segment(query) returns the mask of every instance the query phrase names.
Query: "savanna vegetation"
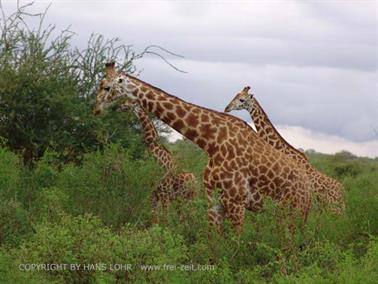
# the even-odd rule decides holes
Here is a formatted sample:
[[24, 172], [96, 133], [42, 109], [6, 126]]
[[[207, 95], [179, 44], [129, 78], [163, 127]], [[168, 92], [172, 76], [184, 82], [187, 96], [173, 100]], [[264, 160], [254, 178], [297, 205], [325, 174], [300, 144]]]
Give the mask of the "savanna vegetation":
[[[206, 203], [200, 187], [200, 197], [192, 203], [172, 205], [166, 222], [158, 226], [151, 226], [150, 194], [159, 179], [160, 168], [144, 151], [139, 159], [133, 158], [128, 149], [118, 144], [109, 144], [102, 149], [85, 154], [80, 165], [72, 163], [60, 164], [56, 153], [48, 152], [32, 168], [23, 166], [21, 157], [3, 146], [0, 151], [0, 185], [1, 189], [0, 216], [0, 283], [124, 283], [128, 281], [139, 283], [365, 283], [376, 283], [378, 275], [378, 161], [362, 158], [346, 158], [342, 155], [311, 154], [311, 161], [327, 173], [341, 180], [345, 186], [347, 210], [343, 216], [336, 216], [326, 210], [322, 212], [315, 207], [310, 215], [308, 223], [298, 229], [293, 239], [287, 230], [285, 225], [277, 221], [282, 210], [271, 202], [267, 202], [265, 211], [259, 214], [249, 213], [239, 242], [228, 223], [223, 236], [213, 235], [209, 240], [206, 213]], [[199, 179], [207, 157], [188, 141], [179, 141], [169, 146], [178, 158], [183, 169], [194, 171]], [[102, 264], [102, 267], [73, 270], [68, 269], [62, 270], [31, 269], [29, 264]], [[111, 270], [111, 265], [130, 264], [132, 269], [120, 268]], [[177, 206], [181, 207], [183, 218], [177, 215]], [[175, 270], [169, 270], [165, 265], [175, 265]], [[192, 265], [186, 270], [180, 265]]]
[[[207, 206], [201, 183], [198, 188], [199, 197], [191, 203], [174, 203], [171, 207], [166, 221], [159, 225], [151, 225], [150, 194], [157, 184], [162, 172], [157, 164], [148, 154], [142, 142], [139, 126], [133, 114], [116, 112], [111, 107], [104, 116], [96, 118], [91, 115], [96, 85], [102, 74], [102, 63], [109, 58], [116, 58], [126, 70], [135, 72], [133, 61], [147, 53], [138, 54], [117, 39], [106, 40], [102, 35], [93, 35], [84, 49], [74, 48], [71, 43], [72, 34], [67, 30], [60, 34], [41, 25], [29, 30], [24, 25], [26, 6], [2, 21], [0, 44], [0, 283], [277, 283], [378, 283], [378, 159], [357, 158], [347, 151], [332, 155], [308, 153], [311, 163], [323, 172], [340, 180], [345, 186], [346, 212], [341, 217], [314, 205], [307, 224], [298, 224], [295, 234], [290, 234], [285, 223], [278, 221], [286, 209], [268, 200], [262, 213], [247, 213], [244, 229], [239, 239], [227, 222], [223, 236], [215, 234], [208, 235]], [[174, 154], [181, 170], [192, 171], [200, 182], [207, 157], [199, 148], [184, 139], [173, 143], [163, 141]]]

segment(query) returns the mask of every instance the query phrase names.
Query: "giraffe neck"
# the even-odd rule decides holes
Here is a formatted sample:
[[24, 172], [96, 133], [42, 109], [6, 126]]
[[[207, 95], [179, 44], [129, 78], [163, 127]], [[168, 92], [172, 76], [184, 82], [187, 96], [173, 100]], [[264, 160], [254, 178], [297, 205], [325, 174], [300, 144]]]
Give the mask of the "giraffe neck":
[[154, 157], [161, 166], [167, 171], [172, 171], [175, 167], [172, 155], [165, 147], [158, 142], [158, 134], [156, 129], [154, 125], [148, 115], [143, 108], [138, 105], [134, 105], [134, 111], [138, 118], [142, 126], [143, 130], [144, 137], [144, 141], [147, 146], [149, 151]]
[[129, 76], [134, 86], [133, 95], [137, 98], [137, 102], [148, 112], [152, 113], [159, 119], [180, 133], [203, 149], [211, 156], [218, 151], [220, 141], [226, 141], [231, 130], [236, 137], [238, 131], [246, 131], [250, 132], [250, 128], [246, 123], [235, 117], [191, 104], [184, 101], [144, 82], [136, 78]]
[[176, 169], [174, 161], [171, 152], [167, 150], [164, 146], [155, 141], [148, 144], [148, 149], [149, 151], [154, 157], [157, 161], [165, 170], [166, 171], [172, 172]]
[[158, 137], [158, 134], [156, 129], [154, 125], [148, 115], [144, 110], [143, 108], [138, 105], [134, 105], [134, 112], [138, 118], [143, 128], [144, 140], [147, 145], [155, 141], [157, 141]]
[[248, 109], [248, 110], [255, 125], [258, 136], [263, 139], [275, 148], [281, 151], [283, 150], [290, 155], [295, 158], [301, 161], [307, 161], [307, 157], [301, 152], [296, 149], [287, 142], [279, 133], [276, 129], [271, 122], [269, 118], [262, 108], [254, 96], [251, 106]]

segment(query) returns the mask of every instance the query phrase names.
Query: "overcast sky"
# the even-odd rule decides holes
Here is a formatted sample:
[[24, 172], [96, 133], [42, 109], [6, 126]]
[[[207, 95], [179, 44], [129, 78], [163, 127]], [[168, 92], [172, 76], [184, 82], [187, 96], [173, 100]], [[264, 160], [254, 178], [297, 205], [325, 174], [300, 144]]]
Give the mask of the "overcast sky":
[[[91, 32], [101, 33], [108, 37], [120, 37], [124, 43], [131, 44], [138, 51], [151, 44], [158, 44], [185, 56], [181, 59], [170, 58], [171, 62], [189, 73], [181, 75], [157, 58], [149, 57], [136, 62], [138, 68], [143, 70], [142, 79], [192, 103], [223, 111], [224, 107], [243, 86], [250, 85], [257, 98], [273, 122], [295, 147], [310, 148], [329, 153], [345, 149], [364, 156], [378, 156], [378, 107], [377, 84], [377, 1], [325, 1], [260, 1], [53, 1], [47, 21], [55, 23], [62, 28], [71, 25], [71, 29], [79, 35], [75, 38], [78, 44], [85, 43]], [[232, 113], [250, 122], [249, 113], [239, 110]], [[47, 6], [42, 1], [39, 6]]]

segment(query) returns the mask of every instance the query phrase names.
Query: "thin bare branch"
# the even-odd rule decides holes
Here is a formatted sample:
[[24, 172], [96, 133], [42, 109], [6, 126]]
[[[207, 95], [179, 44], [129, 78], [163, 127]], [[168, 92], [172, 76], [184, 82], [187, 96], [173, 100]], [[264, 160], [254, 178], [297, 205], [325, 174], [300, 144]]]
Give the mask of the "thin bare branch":
[[159, 49], [169, 54], [180, 58], [184, 58], [185, 57], [181, 55], [173, 52], [169, 50], [158, 45], [150, 45], [145, 48], [145, 51], [149, 51], [150, 49], [155, 48]]
[[187, 71], [183, 70], [180, 69], [171, 63], [164, 57], [160, 54], [156, 52], [151, 51], [147, 51], [142, 55], [149, 54], [154, 55], [162, 59], [164, 62], [177, 71], [183, 73], [188, 73]]

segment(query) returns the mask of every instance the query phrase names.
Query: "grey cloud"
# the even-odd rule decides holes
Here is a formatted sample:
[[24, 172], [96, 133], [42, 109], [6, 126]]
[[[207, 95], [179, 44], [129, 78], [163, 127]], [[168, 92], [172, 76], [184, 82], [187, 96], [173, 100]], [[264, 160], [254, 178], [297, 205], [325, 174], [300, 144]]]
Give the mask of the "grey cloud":
[[[119, 36], [127, 43], [134, 43], [138, 48], [154, 43], [170, 48], [194, 60], [240, 62], [261, 65], [272, 64], [302, 66], [326, 66], [342, 68], [353, 68], [372, 71], [376, 70], [375, 57], [376, 47], [374, 17], [372, 18], [370, 5], [360, 5], [357, 10], [359, 17], [353, 17], [353, 11], [343, 12], [343, 5], [336, 6], [320, 4], [316, 5], [310, 4], [294, 5], [295, 2], [284, 5], [258, 5], [224, 4], [203, 6], [199, 4], [175, 4], [158, 1], [161, 5], [154, 4], [116, 3], [106, 9], [97, 3], [84, 16], [79, 9], [64, 12], [58, 4], [52, 8], [56, 19], [61, 23], [72, 23], [75, 31], [77, 28], [80, 36], [95, 31], [111, 36]], [[354, 26], [355, 21], [365, 23]], [[361, 13], [366, 11], [366, 15], [363, 19]], [[329, 15], [336, 15], [334, 20]]]
[[[78, 33], [76, 42], [83, 45], [93, 31], [112, 37], [118, 36], [126, 43], [134, 44], [139, 51], [148, 44], [158, 44], [184, 55], [186, 60], [172, 60], [176, 65], [190, 72], [186, 75], [177, 73], [160, 61], [150, 58], [137, 62], [138, 66], [145, 69], [142, 78], [186, 100], [221, 111], [235, 93], [246, 84], [252, 85], [254, 91], [275, 124], [300, 126], [317, 131], [341, 136], [357, 141], [377, 139], [371, 127], [378, 128], [377, 118], [378, 114], [376, 50], [376, 26], [375, 3], [364, 1], [320, 1], [252, 2], [234, 3], [226, 2], [200, 4], [156, 1], [142, 2], [93, 2], [90, 6], [85, 2], [71, 3], [55, 2], [52, 6], [47, 21], [57, 23], [61, 29], [72, 23], [72, 29]], [[234, 112], [249, 122], [249, 115], [245, 112]]]
[[[356, 141], [363, 141], [376, 138], [371, 127], [377, 125], [377, 111], [378, 99], [375, 94], [375, 86], [374, 75], [367, 72], [326, 68], [312, 68], [273, 66], [262, 68], [245, 64], [231, 63], [216, 63], [174, 60], [175, 64], [188, 70], [190, 74], [179, 74], [169, 68], [156, 59], [144, 59], [138, 64], [146, 69], [142, 74], [142, 79], [157, 85], [163, 89], [188, 101], [218, 110], [223, 111], [224, 107], [243, 86], [250, 85], [253, 91], [267, 112], [273, 123], [278, 124], [300, 126], [320, 132], [341, 136]], [[251, 120], [247, 111], [232, 113], [247, 121]]]
[[[375, 25], [376, 21], [376, 1], [363, 0], [361, 1], [331, 1], [319, 3], [309, 1], [305, 5], [301, 5], [302, 11], [307, 15], [315, 17], [333, 24], [343, 26], [348, 25], [355, 29], [365, 29]], [[302, 0], [297, 2], [303, 2]]]

